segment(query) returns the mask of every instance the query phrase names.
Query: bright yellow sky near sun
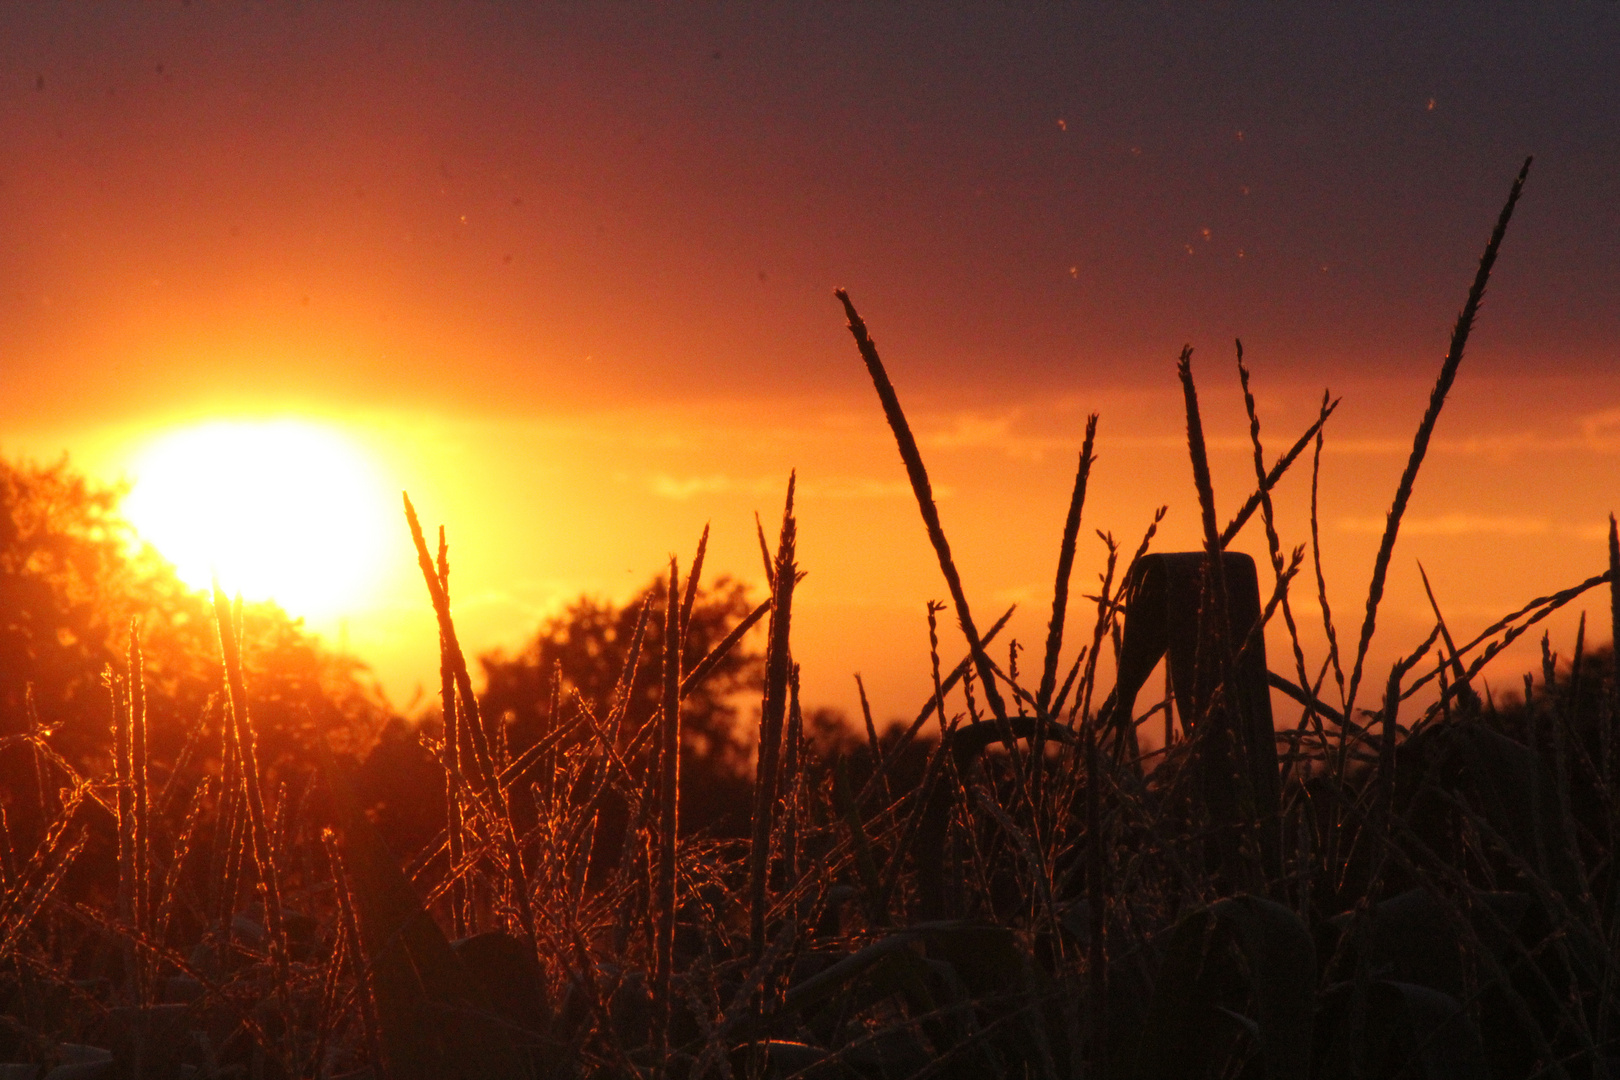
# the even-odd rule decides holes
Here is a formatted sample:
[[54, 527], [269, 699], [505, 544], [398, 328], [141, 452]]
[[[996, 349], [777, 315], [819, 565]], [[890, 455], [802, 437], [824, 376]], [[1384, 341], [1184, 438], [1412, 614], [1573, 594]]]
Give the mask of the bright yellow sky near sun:
[[259, 421], [210, 421], [163, 432], [137, 452], [129, 471], [134, 485], [123, 503], [124, 515], [173, 564], [184, 581], [201, 589], [216, 580], [226, 591], [253, 600], [275, 600], [291, 613], [321, 624], [368, 604], [383, 584], [384, 555], [392, 535], [396, 501], [388, 498], [390, 481], [361, 448], [338, 429], [304, 420], [283, 419]]
[[[754, 512], [774, 535], [789, 469], [797, 468], [801, 568], [793, 628], [805, 702], [860, 714], [852, 674], [862, 673], [879, 719], [912, 714], [929, 693], [926, 602], [947, 596], [901, 464], [831, 289], [847, 285], [878, 343], [922, 447], [968, 598], [983, 624], [1018, 603], [1008, 636], [1035, 650], [1044, 641], [1057, 548], [1087, 412], [1103, 416], [1074, 577], [1068, 657], [1088, 633], [1105, 529], [1130, 553], [1161, 503], [1160, 551], [1200, 544], [1174, 357], [1193, 344], [1220, 514], [1229, 514], [1254, 484], [1230, 341], [1246, 342], [1270, 454], [1311, 422], [1325, 383], [1345, 400], [1329, 427], [1320, 494], [1323, 563], [1341, 644], [1359, 628], [1379, 533], [1477, 259], [1524, 153], [1538, 156], [1401, 532], [1367, 668], [1380, 671], [1432, 626], [1418, 561], [1459, 635], [1603, 569], [1606, 515], [1620, 506], [1620, 376], [1616, 376], [1616, 20], [1607, 14], [1360, 7], [1309, 17], [1256, 7], [959, 6], [949, 18], [897, 4], [841, 15], [814, 7], [359, 4], [0, 6], [0, 454], [72, 461], [100, 479], [134, 481], [128, 512], [189, 581], [272, 598], [372, 667], [400, 709], [418, 712], [437, 683], [437, 632], [398, 503], [408, 490], [427, 527], [447, 526], [456, 621], [468, 656], [523, 646], [543, 620], [585, 592], [624, 603], [712, 525], [707, 573], [734, 573], [764, 596]], [[1277, 493], [1284, 549], [1308, 540], [1309, 472], [1299, 467]], [[1309, 573], [1295, 598], [1312, 665], [1326, 649]], [[1501, 687], [1540, 665], [1530, 635], [1492, 678]], [[1551, 621], [1554, 648], [1568, 655], [1578, 611], [1595, 597]], [[1272, 637], [1274, 667], [1291, 666], [1284, 639]], [[1257, 523], [1237, 546], [1263, 554]]]
[[[436, 631], [400, 510], [399, 491], [408, 488], [427, 527], [448, 526], [456, 620], [468, 655], [520, 648], [541, 621], [584, 592], [624, 602], [675, 553], [684, 569], [703, 525], [712, 526], [707, 574], [732, 573], [764, 594], [753, 513], [774, 538], [789, 467], [798, 467], [799, 564], [809, 573], [795, 597], [795, 657], [803, 664], [805, 700], [859, 714], [852, 675], [862, 673], [879, 719], [912, 713], [927, 695], [926, 601], [947, 595], [876, 401], [828, 398], [790, 402], [714, 401], [540, 418], [373, 413], [260, 416], [238, 413], [158, 418], [136, 427], [44, 436], [21, 448], [45, 458], [66, 444], [94, 474], [134, 481], [127, 513], [192, 584], [205, 585], [216, 566], [226, 588], [272, 598], [372, 666], [396, 705], [409, 711], [426, 703], [437, 676]], [[1157, 549], [1196, 548], [1198, 523], [1170, 363], [1162, 388], [1112, 391], [988, 408], [920, 400], [907, 401], [955, 554], [979, 622], [1019, 605], [1009, 633], [1030, 648], [1043, 641], [1057, 544], [1086, 412], [1100, 410], [1102, 422], [1072, 592], [1068, 652], [1090, 633], [1090, 604], [1104, 555], [1097, 528], [1133, 549], [1157, 505], [1170, 504]], [[1420, 640], [1432, 624], [1415, 567], [1421, 560], [1457, 633], [1470, 635], [1528, 600], [1601, 572], [1617, 421], [1608, 412], [1583, 410], [1581, 395], [1555, 381], [1463, 377], [1449, 402], [1402, 531], [1369, 665], [1375, 671]], [[1349, 382], [1326, 444], [1320, 493], [1323, 560], [1342, 644], [1359, 626], [1377, 536], [1427, 396], [1427, 377]], [[1201, 387], [1219, 510], [1230, 513], [1253, 478], [1245, 426], [1230, 372], [1208, 364]], [[1255, 382], [1273, 454], [1314, 416], [1319, 389], [1289, 382], [1259, 363]], [[1284, 547], [1308, 540], [1309, 459], [1276, 493]], [[1310, 581], [1294, 597], [1313, 665], [1326, 648]], [[1493, 686], [1510, 687], [1536, 664], [1534, 635], [1497, 663]], [[1606, 615], [1595, 596], [1550, 621], [1555, 648], [1567, 654], [1580, 609]], [[1263, 536], [1256, 522], [1236, 545], [1263, 558]], [[1271, 633], [1274, 668], [1289, 668], [1287, 642]], [[1587, 382], [1595, 401], [1615, 396], [1620, 385]], [[891, 361], [905, 397], [906, 358]], [[1502, 401], [1519, 403], [1518, 419], [1502, 417]]]

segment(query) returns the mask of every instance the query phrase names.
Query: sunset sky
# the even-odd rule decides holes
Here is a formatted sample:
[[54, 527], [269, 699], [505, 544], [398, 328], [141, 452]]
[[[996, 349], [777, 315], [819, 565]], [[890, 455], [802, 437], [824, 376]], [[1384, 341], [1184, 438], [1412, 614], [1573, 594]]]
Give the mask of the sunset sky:
[[[888, 431], [831, 290], [845, 286], [868, 323], [921, 441], [979, 623], [1019, 603], [1013, 633], [1033, 648], [1043, 636], [1060, 531], [1087, 413], [1102, 414], [1074, 594], [1095, 591], [1103, 528], [1133, 549], [1157, 505], [1169, 504], [1160, 550], [1196, 547], [1198, 523], [1174, 359], [1192, 344], [1223, 520], [1253, 487], [1232, 339], [1243, 338], [1269, 450], [1277, 454], [1313, 419], [1324, 387], [1343, 397], [1321, 466], [1322, 553], [1341, 638], [1355, 638], [1380, 528], [1477, 260], [1522, 158], [1537, 159], [1396, 550], [1374, 670], [1428, 632], [1420, 559], [1454, 628], [1468, 636], [1525, 601], [1603, 571], [1607, 516], [1620, 502], [1620, 4], [1573, 4], [1093, 5], [10, 4], [0, 9], [0, 454], [72, 460], [103, 478], [130, 477], [153, 443], [207, 421], [298, 421], [351, 444], [390, 515], [406, 488], [428, 523], [448, 526], [458, 622], [469, 652], [519, 646], [545, 616], [584, 591], [623, 601], [712, 525], [710, 572], [734, 572], [764, 594], [753, 513], [774, 537], [789, 470], [798, 469], [801, 585], [794, 628], [807, 701], [854, 710], [853, 672], [863, 673], [880, 718], [914, 713], [928, 686], [926, 601], [947, 596]], [[340, 611], [295, 611], [370, 662], [401, 709], [437, 680], [435, 629], [400, 517], [364, 567], [375, 579]], [[1278, 492], [1285, 546], [1308, 540], [1309, 460]], [[1314, 663], [1323, 639], [1312, 588], [1296, 597]], [[1492, 686], [1515, 687], [1532, 654], [1522, 650], [1495, 669]], [[1553, 624], [1555, 649], [1571, 648], [1575, 610]], [[1088, 635], [1093, 614], [1078, 601], [1070, 642]], [[1264, 536], [1253, 526], [1236, 546], [1259, 554]]]

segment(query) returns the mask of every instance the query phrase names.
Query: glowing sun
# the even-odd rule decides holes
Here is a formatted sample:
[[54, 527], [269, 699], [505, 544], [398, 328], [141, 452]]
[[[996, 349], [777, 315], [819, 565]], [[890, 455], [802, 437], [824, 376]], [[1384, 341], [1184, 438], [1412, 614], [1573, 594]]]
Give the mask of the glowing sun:
[[290, 614], [320, 620], [343, 614], [376, 590], [390, 540], [397, 540], [399, 512], [389, 486], [364, 452], [333, 428], [298, 420], [208, 422], [162, 435], [138, 454], [131, 467], [133, 486], [122, 507], [127, 518], [192, 587], [207, 588], [216, 574], [225, 591], [253, 600], [275, 600]]

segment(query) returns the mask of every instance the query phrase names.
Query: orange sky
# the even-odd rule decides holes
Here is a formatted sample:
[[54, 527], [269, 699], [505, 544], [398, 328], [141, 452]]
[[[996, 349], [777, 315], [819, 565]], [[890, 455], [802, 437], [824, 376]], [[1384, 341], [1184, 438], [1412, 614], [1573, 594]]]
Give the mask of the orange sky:
[[[773, 525], [789, 468], [798, 468], [804, 584], [796, 627], [808, 698], [851, 707], [853, 670], [864, 672], [881, 715], [912, 712], [927, 681], [924, 601], [945, 595], [899, 464], [830, 289], [846, 285], [867, 319], [917, 427], [976, 614], [1019, 600], [1019, 638], [1040, 640], [1057, 540], [1086, 412], [1103, 413], [1087, 523], [1134, 545], [1154, 506], [1167, 502], [1166, 548], [1197, 542], [1173, 361], [1183, 342], [1194, 344], [1224, 514], [1242, 498], [1250, 474], [1229, 343], [1244, 337], [1274, 450], [1309, 422], [1324, 384], [1345, 397], [1323, 465], [1323, 543], [1340, 635], [1354, 636], [1378, 530], [1479, 251], [1522, 155], [1538, 159], [1399, 546], [1378, 649], [1383, 661], [1427, 630], [1414, 560], [1422, 559], [1451, 618], [1469, 628], [1602, 569], [1605, 515], [1620, 505], [1620, 308], [1620, 91], [1607, 64], [1620, 50], [1620, 11], [1613, 6], [1365, 8], [1326, 14], [1174, 4], [1077, 11], [843, 6], [791, 7], [309, 6], [160, 5], [4, 10], [0, 28], [0, 453], [73, 456], [109, 476], [156, 430], [209, 417], [308, 415], [348, 430], [452, 537], [460, 620], [470, 649], [517, 645], [546, 613], [585, 589], [620, 599], [714, 523], [712, 566], [760, 581], [752, 512]], [[403, 550], [396, 587], [346, 619], [347, 643], [372, 661], [400, 705], [434, 677], [432, 624]], [[1304, 473], [1282, 492], [1286, 544], [1303, 540]], [[1089, 540], [1075, 581], [1088, 592], [1100, 562]], [[1520, 658], [1493, 681], [1513, 686]]]

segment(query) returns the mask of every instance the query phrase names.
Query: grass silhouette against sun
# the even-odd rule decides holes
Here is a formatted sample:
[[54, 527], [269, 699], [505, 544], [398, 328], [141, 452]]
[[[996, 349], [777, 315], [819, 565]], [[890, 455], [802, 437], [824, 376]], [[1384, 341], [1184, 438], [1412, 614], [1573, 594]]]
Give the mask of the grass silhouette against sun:
[[[929, 608], [933, 692], [904, 731], [818, 739], [801, 709], [790, 632], [798, 566], [792, 476], [775, 542], [759, 532], [772, 595], [697, 656], [684, 648], [702, 588], [706, 534], [685, 573], [674, 559], [631, 623], [616, 679], [588, 695], [551, 692], [521, 729], [484, 708], [456, 634], [446, 541], [431, 545], [407, 499], [407, 522], [440, 632], [442, 727], [423, 736], [436, 770], [419, 799], [444, 802], [436, 834], [418, 850], [395, 850], [347, 764], [326, 756], [299, 794], [271, 784], [256, 757], [255, 687], [236, 612], [215, 596], [222, 661], [219, 769], [199, 779], [175, 762], [164, 794], [154, 796], [140, 644], [110, 678], [117, 719], [111, 776], [94, 780], [55, 754], [42, 727], [10, 738], [61, 794], [30, 843], [9, 832], [0, 942], [12, 1061], [138, 1076], [613, 1077], [1604, 1077], [1620, 1058], [1620, 875], [1616, 871], [1615, 729], [1620, 693], [1612, 652], [1587, 653], [1583, 622], [1566, 675], [1551, 652], [1519, 703], [1481, 693], [1485, 664], [1554, 611], [1606, 584], [1613, 624], [1620, 624], [1620, 541], [1611, 517], [1609, 567], [1561, 592], [1534, 600], [1461, 644], [1436, 607], [1434, 631], [1382, 677], [1365, 663], [1397, 534], [1529, 166], [1526, 161], [1486, 248], [1390, 510], [1352, 652], [1341, 656], [1317, 553], [1315, 489], [1332, 401], [1288, 452], [1269, 465], [1239, 348], [1256, 486], [1223, 529], [1208, 472], [1190, 350], [1178, 362], [1205, 543], [1203, 553], [1153, 553], [1156, 520], [1128, 558], [1109, 534], [1100, 590], [1074, 649], [1067, 607], [1097, 424], [1089, 422], [1062, 534], [1048, 634], [1033, 675], [991, 652], [1005, 618], [981, 630], [958, 574], [921, 455], [876, 346], [846, 292], [837, 293], [899, 449], [951, 600]], [[763, 623], [765, 646], [748, 828], [729, 833], [682, 828], [682, 709], [751, 629]], [[1271, 491], [1312, 448], [1311, 567], [1329, 649], [1308, 657], [1290, 600], [1307, 556], [1277, 535]], [[1220, 555], [1248, 521], [1266, 530], [1266, 566]], [[1138, 714], [1135, 694], [1166, 652], [1175, 686]], [[940, 654], [937, 619], [949, 607], [969, 645], [957, 663]], [[1287, 673], [1264, 666], [1264, 629], [1282, 615]], [[103, 893], [72, 877], [105, 843]], [[1114, 649], [1121, 684], [1097, 686], [1098, 653]], [[1273, 726], [1270, 689], [1298, 703], [1297, 719]], [[1147, 749], [1138, 729], [1163, 722], [1163, 744]]]

